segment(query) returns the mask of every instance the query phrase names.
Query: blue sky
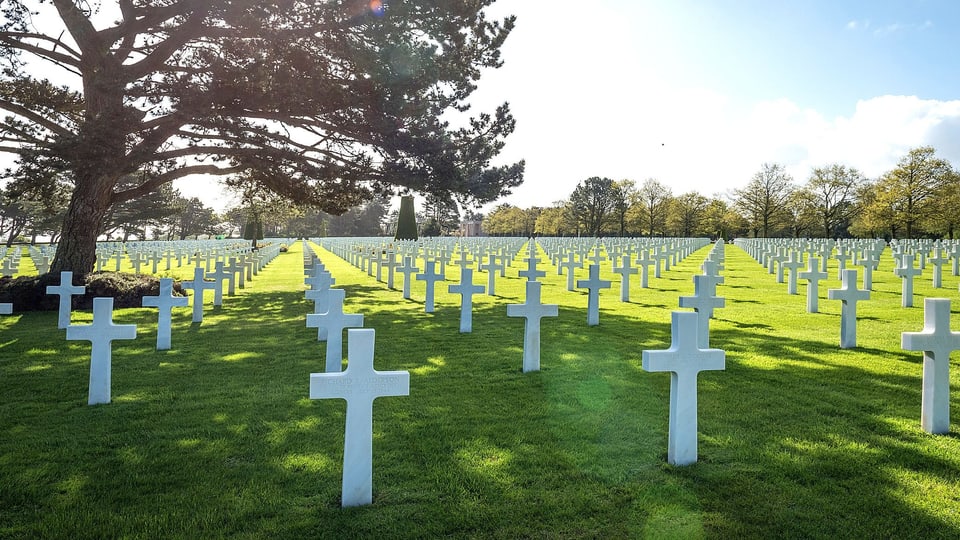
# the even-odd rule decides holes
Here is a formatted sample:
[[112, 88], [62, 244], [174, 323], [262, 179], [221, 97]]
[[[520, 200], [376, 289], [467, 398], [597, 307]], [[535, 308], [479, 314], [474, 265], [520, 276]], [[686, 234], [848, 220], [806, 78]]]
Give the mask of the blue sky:
[[504, 68], [486, 73], [474, 98], [476, 110], [490, 110], [500, 102], [509, 101], [519, 124], [503, 153], [502, 162], [527, 159], [526, 183], [503, 201], [522, 206], [545, 205], [567, 196], [578, 182], [592, 175], [641, 181], [654, 177], [673, 187], [675, 195], [695, 189], [709, 196], [743, 186], [765, 161], [782, 163], [799, 183], [805, 181], [812, 167], [838, 162], [858, 168], [870, 178], [882, 174], [911, 148], [931, 143], [940, 156], [960, 165], [960, 1], [834, 1], [686, 0], [658, 1], [636, 0], [553, 1], [501, 0], [489, 8], [490, 15], [516, 14], [517, 26], [502, 49]]

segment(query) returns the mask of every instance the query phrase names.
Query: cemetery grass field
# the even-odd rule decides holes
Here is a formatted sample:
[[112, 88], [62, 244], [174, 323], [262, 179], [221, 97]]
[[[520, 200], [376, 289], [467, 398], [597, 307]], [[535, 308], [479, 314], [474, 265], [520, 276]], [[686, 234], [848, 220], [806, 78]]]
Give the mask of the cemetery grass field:
[[[171, 351], [155, 351], [157, 311], [149, 308], [116, 310], [114, 322], [137, 325], [138, 340], [114, 342], [112, 404], [86, 406], [90, 344], [65, 340], [54, 312], [0, 316], [0, 538], [391, 538], [395, 537], [676, 538], [960, 538], [960, 440], [955, 422], [950, 435], [930, 436], [920, 429], [921, 354], [900, 350], [900, 332], [923, 329], [923, 296], [952, 298], [954, 331], [960, 329], [958, 279], [944, 271], [944, 289], [932, 290], [929, 266], [916, 284], [915, 308], [900, 308], [900, 279], [894, 276], [888, 249], [875, 276], [872, 300], [859, 304], [858, 349], [839, 349], [840, 302], [827, 300], [827, 289], [840, 287], [834, 260], [820, 288], [820, 314], [805, 313], [805, 284], [795, 296], [738, 247], [726, 246], [725, 283], [717, 288], [726, 303], [711, 323], [711, 346], [726, 350], [726, 371], [704, 371], [699, 378], [699, 463], [682, 468], [666, 464], [670, 374], [641, 371], [641, 351], [669, 347], [671, 315], [681, 295], [693, 295], [692, 279], [710, 247], [701, 249], [643, 289], [634, 275], [630, 303], [619, 303], [619, 279], [604, 262], [602, 276], [614, 285], [601, 293], [599, 327], [586, 327], [586, 292], [566, 292], [565, 281], [542, 253], [543, 302], [560, 304], [560, 316], [542, 320], [541, 372], [521, 374], [523, 319], [506, 318], [506, 305], [524, 301], [521, 256], [496, 284], [497, 297], [474, 296], [473, 334], [459, 334], [459, 296], [446, 292], [458, 279], [458, 266], [447, 266], [448, 281], [437, 284], [435, 314], [423, 313], [424, 282], [414, 281], [411, 301], [394, 291], [325, 250], [315, 249], [346, 295], [345, 312], [364, 313], [365, 327], [376, 329], [375, 369], [410, 371], [410, 396], [378, 398], [374, 404], [373, 505], [356, 508], [340, 508], [345, 401], [308, 399], [309, 373], [323, 371], [324, 348], [304, 321], [313, 304], [303, 299], [301, 243], [297, 242], [219, 308], [206, 304], [203, 324], [192, 324], [188, 307], [175, 310]], [[953, 422], [960, 418], [960, 371], [953, 361]], [[73, 323], [89, 323], [90, 311], [73, 313]], [[474, 283], [486, 285], [486, 272], [475, 273]], [[193, 269], [185, 266], [178, 276], [190, 280]]]

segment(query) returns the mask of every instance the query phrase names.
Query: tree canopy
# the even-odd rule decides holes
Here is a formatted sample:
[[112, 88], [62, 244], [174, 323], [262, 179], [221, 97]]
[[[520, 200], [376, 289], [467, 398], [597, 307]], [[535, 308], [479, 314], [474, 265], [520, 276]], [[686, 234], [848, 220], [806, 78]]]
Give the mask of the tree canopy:
[[[467, 118], [470, 98], [483, 69], [500, 66], [500, 49], [515, 20], [489, 21], [482, 10], [494, 0], [427, 2], [319, 2], [303, 0], [173, 0], [162, 2], [131, 0], [91, 4], [83, 0], [4, 0], [0, 8], [0, 58], [5, 79], [0, 85], [0, 106], [8, 115], [0, 124], [0, 151], [35, 155], [35, 159], [68, 172], [73, 189], [52, 271], [69, 270], [84, 273], [93, 269], [96, 239], [111, 206], [151, 193], [172, 180], [195, 174], [226, 175], [250, 173], [269, 190], [336, 214], [378, 195], [406, 189], [434, 193], [454, 193], [471, 202], [490, 202], [522, 182], [524, 162], [500, 166], [490, 165], [515, 125], [507, 105]], [[450, 110], [464, 113], [464, 126], [454, 127], [447, 122]], [[57, 84], [35, 74], [55, 67]], [[142, 180], [134, 186], [119, 186], [120, 179], [134, 175]]]

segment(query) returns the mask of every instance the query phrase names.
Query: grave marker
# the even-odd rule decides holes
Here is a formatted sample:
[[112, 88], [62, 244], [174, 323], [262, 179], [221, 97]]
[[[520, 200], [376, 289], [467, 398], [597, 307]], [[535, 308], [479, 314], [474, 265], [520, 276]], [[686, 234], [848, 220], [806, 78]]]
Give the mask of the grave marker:
[[416, 279], [425, 281], [426, 288], [425, 295], [425, 312], [430, 313], [434, 312], [434, 294], [435, 282], [442, 280], [441, 276], [435, 272], [435, 261], [425, 262], [426, 268], [424, 272], [416, 275]]
[[111, 403], [111, 388], [112, 340], [127, 340], [136, 339], [136, 325], [118, 325], [112, 322], [113, 297], [99, 297], [93, 299], [93, 322], [88, 325], [71, 325], [67, 327], [66, 340], [83, 340], [90, 341], [92, 346], [88, 396], [88, 405]]
[[346, 400], [346, 413], [341, 505], [345, 507], [365, 505], [372, 502], [372, 404], [376, 397], [409, 395], [409, 371], [378, 371], [373, 368], [375, 331], [371, 329], [348, 330], [348, 365], [344, 372], [311, 373], [309, 399], [340, 398]]
[[69, 327], [70, 323], [70, 316], [72, 304], [72, 295], [80, 295], [85, 293], [85, 286], [72, 286], [72, 271], [62, 271], [60, 277], [61, 278], [60, 285], [52, 286], [47, 286], [46, 290], [47, 294], [54, 294], [59, 295], [58, 324], [58, 329], [64, 329]]
[[828, 298], [832, 300], [842, 300], [841, 315], [841, 325], [840, 348], [856, 348], [857, 317], [856, 312], [857, 302], [870, 299], [870, 290], [857, 290], [857, 271], [848, 269], [843, 271], [841, 289], [828, 289]]
[[614, 268], [613, 272], [621, 275], [620, 296], [620, 302], [629, 302], [629, 297], [630, 275], [639, 273], [639, 269], [631, 267], [631, 255], [623, 255], [621, 265]]
[[611, 288], [611, 281], [599, 279], [599, 274], [600, 266], [597, 264], [591, 264], [589, 270], [589, 280], [577, 280], [577, 288], [588, 288], [587, 325], [592, 326], [599, 325], [599, 293], [601, 289], [607, 288]]
[[158, 326], [156, 348], [158, 350], [169, 350], [171, 347], [171, 313], [173, 307], [184, 307], [188, 305], [189, 299], [184, 296], [173, 296], [173, 278], [161, 278], [159, 296], [146, 296], [142, 297], [142, 306], [147, 307], [159, 307]]
[[450, 285], [448, 289], [450, 293], [461, 294], [460, 333], [468, 333], [472, 332], [472, 298], [473, 294], [481, 294], [485, 291], [483, 286], [473, 284], [473, 269], [466, 267], [462, 267], [460, 282], [458, 285]]
[[345, 289], [328, 289], [327, 294], [327, 311], [323, 313], [307, 314], [306, 319], [306, 327], [311, 328], [318, 328], [318, 341], [322, 339], [320, 335], [325, 335], [326, 341], [326, 363], [325, 368], [326, 372], [340, 372], [342, 367], [342, 334], [344, 329], [363, 327], [363, 314], [344, 314], [343, 307], [345, 296]]
[[193, 311], [192, 322], [197, 323], [202, 322], [203, 316], [203, 302], [204, 290], [212, 290], [217, 286], [212, 282], [208, 282], [204, 280], [205, 269], [199, 265], [194, 268], [194, 280], [182, 282], [181, 288], [185, 289], [189, 289], [193, 290], [193, 303], [192, 301]]
[[913, 351], [923, 351], [923, 360], [921, 426], [925, 432], [933, 434], [947, 434], [950, 428], [949, 413], [950, 405], [949, 394], [950, 388], [949, 373], [950, 353], [960, 348], [960, 332], [950, 332], [950, 299], [926, 298], [924, 302], [924, 329], [920, 332], [902, 332], [902, 349]]
[[513, 304], [507, 306], [507, 317], [525, 317], [523, 360], [522, 368], [523, 372], [540, 371], [540, 325], [542, 317], [558, 317], [558, 305], [546, 305], [541, 303], [541, 283], [536, 281], [525, 281], [526, 291], [525, 304]]
[[718, 349], [706, 349], [698, 347], [699, 325], [697, 314], [688, 312], [672, 311], [671, 346], [667, 350], [642, 351], [642, 369], [649, 372], [667, 371], [671, 373], [668, 445], [668, 463], [675, 465], [688, 465], [696, 462], [698, 457], [697, 426], [697, 377], [701, 370], [725, 370], [725, 352]]
[[827, 272], [818, 270], [818, 262], [817, 258], [812, 256], [808, 258], [808, 267], [806, 271], [799, 273], [799, 278], [804, 279], [808, 281], [806, 302], [806, 309], [808, 313], [818, 313], [818, 297], [819, 293], [818, 286], [819, 281], [828, 278]]

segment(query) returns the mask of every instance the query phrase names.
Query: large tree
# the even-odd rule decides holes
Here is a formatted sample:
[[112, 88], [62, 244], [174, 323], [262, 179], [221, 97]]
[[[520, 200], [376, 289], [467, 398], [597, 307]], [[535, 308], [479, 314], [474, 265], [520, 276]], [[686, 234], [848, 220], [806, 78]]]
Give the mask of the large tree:
[[866, 180], [858, 170], [837, 163], [813, 169], [804, 189], [807, 194], [804, 198], [816, 214], [822, 228], [822, 233], [827, 238], [846, 236], [847, 228], [860, 209], [856, 199], [856, 192]]
[[796, 188], [790, 175], [786, 173], [782, 165], [765, 163], [745, 187], [734, 191], [734, 204], [745, 216], [749, 222], [755, 237], [767, 237], [773, 232], [775, 226], [781, 225], [781, 218], [786, 215], [787, 205], [792, 193]]
[[[75, 186], [63, 224], [61, 242], [51, 269], [86, 273], [94, 267], [96, 238], [112, 205], [140, 197], [177, 178], [195, 174], [224, 175], [254, 172], [258, 182], [278, 193], [337, 214], [379, 193], [408, 189], [424, 192], [454, 192], [473, 202], [492, 201], [522, 181], [523, 162], [493, 168], [490, 163], [515, 125], [507, 105], [463, 120], [465, 127], [449, 126], [449, 111], [465, 112], [482, 70], [500, 66], [500, 48], [515, 20], [489, 21], [483, 11], [493, 0], [399, 1], [394, 2], [281, 0], [121, 0], [94, 4], [83, 0], [4, 0], [0, 7], [0, 58], [5, 77], [0, 86], [0, 108], [9, 114], [0, 124], [0, 150], [17, 153], [29, 150], [64, 164]], [[120, 177], [145, 171], [137, 186], [117, 189]], [[60, 86], [35, 75], [55, 68]]]
[[614, 182], [609, 178], [591, 177], [579, 183], [571, 195], [569, 201], [572, 212], [579, 224], [582, 224], [588, 234], [595, 237], [600, 236], [601, 230], [611, 214], [614, 204], [613, 190]]
[[934, 148], [926, 146], [911, 149], [908, 154], [899, 160], [896, 167], [882, 176], [878, 184], [878, 190], [885, 196], [880, 198], [881, 204], [886, 204], [893, 210], [896, 222], [902, 226], [906, 238], [913, 238], [918, 231], [918, 225], [928, 220], [939, 207], [937, 203], [940, 196], [949, 185], [954, 173], [948, 161], [936, 157]]
[[673, 196], [672, 191], [668, 186], [653, 178], [645, 180], [639, 189], [637, 198], [638, 202], [636, 207], [641, 227], [647, 235], [652, 237], [666, 232], [668, 213]]

